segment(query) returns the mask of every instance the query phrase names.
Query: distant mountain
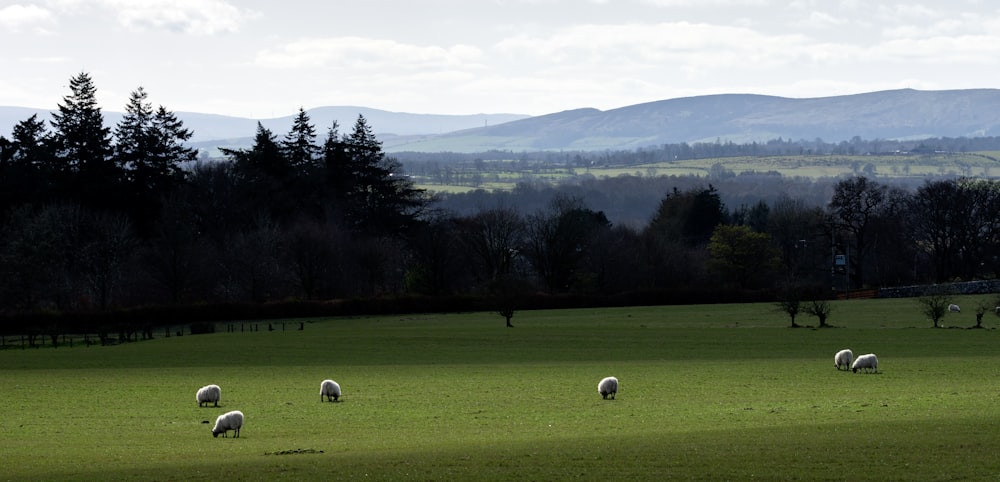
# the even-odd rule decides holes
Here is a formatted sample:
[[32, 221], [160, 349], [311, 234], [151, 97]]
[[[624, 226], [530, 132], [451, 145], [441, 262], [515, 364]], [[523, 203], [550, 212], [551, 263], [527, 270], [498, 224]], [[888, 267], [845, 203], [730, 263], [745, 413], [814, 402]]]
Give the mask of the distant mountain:
[[780, 138], [796, 140], [820, 138], [828, 142], [838, 142], [858, 136], [864, 139], [910, 139], [934, 137], [976, 137], [1000, 135], [1000, 89], [925, 91], [905, 89], [852, 95], [802, 99], [746, 94], [726, 94], [682, 98], [639, 104], [610, 110], [580, 109], [533, 117], [503, 124], [417, 139], [395, 144], [393, 149], [426, 152], [471, 152], [495, 149], [519, 151], [528, 150], [580, 150], [631, 149], [665, 143], [731, 141], [739, 143]]
[[[494, 125], [530, 117], [526, 115], [509, 114], [441, 115], [402, 113], [355, 106], [329, 106], [306, 110], [320, 138], [324, 137], [335, 119], [338, 123], [340, 133], [349, 133], [359, 115], [363, 115], [377, 136], [388, 138], [399, 136], [435, 135], [477, 127]], [[296, 115], [264, 119], [254, 119], [210, 114], [186, 112], [174, 112], [193, 133], [192, 143], [196, 145], [216, 144], [241, 145], [251, 143], [255, 133], [258, 121], [281, 139], [289, 130]], [[0, 134], [9, 137], [13, 126], [35, 114], [45, 121], [51, 120], [50, 110], [0, 106]], [[113, 128], [121, 118], [121, 112], [104, 111], [105, 124]]]
[[[350, 131], [358, 115], [364, 115], [388, 152], [480, 152], [493, 149], [517, 151], [632, 149], [669, 143], [730, 141], [738, 143], [776, 139], [844, 141], [856, 136], [865, 139], [913, 139], [933, 137], [967, 137], [1000, 136], [1000, 89], [921, 91], [907, 89], [817, 98], [792, 98], [747, 94], [722, 94], [672, 99], [628, 106], [605, 111], [583, 108], [533, 117], [515, 114], [441, 115], [400, 113], [353, 106], [323, 107], [307, 110], [321, 138], [335, 119], [339, 122], [341, 134]], [[251, 144], [258, 120], [207, 114], [179, 112], [175, 113], [194, 134], [193, 146], [211, 150], [218, 146], [247, 147]], [[15, 107], [0, 107], [0, 135], [9, 135], [12, 126], [37, 112], [48, 121], [48, 111]], [[289, 131], [294, 116], [259, 120], [279, 138]], [[106, 123], [113, 125], [121, 118], [119, 113], [105, 112]]]

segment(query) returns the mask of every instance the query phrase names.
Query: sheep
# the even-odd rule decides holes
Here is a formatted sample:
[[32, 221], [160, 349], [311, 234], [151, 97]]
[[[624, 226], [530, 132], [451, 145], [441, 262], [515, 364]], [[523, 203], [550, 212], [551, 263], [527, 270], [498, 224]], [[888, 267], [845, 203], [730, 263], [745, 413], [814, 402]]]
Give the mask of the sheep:
[[861, 355], [856, 358], [851, 368], [854, 373], [858, 373], [858, 370], [863, 370], [866, 372], [878, 372], [878, 361], [876, 355], [871, 353], [869, 354]]
[[601, 380], [598, 385], [598, 391], [601, 395], [603, 399], [608, 399], [609, 395], [611, 399], [615, 399], [616, 394], [618, 390], [619, 383], [617, 377], [606, 377]]
[[244, 422], [244, 414], [240, 411], [231, 411], [217, 417], [216, 423], [212, 431], [213, 437], [217, 438], [219, 434], [222, 434], [224, 438], [227, 437], [227, 433], [230, 429], [234, 431], [234, 438], [238, 438], [240, 434], [240, 430]]
[[337, 382], [328, 379], [321, 382], [321, 403], [325, 397], [329, 401], [337, 402], [341, 394], [341, 387]]
[[199, 408], [205, 404], [214, 403], [214, 407], [218, 407], [218, 403], [221, 398], [221, 388], [217, 385], [212, 384], [203, 387], [198, 390], [196, 395], [196, 399], [199, 404]]
[[835, 366], [838, 371], [842, 366], [845, 371], [850, 369], [853, 359], [853, 352], [849, 349], [845, 349], [838, 351], [835, 355]]
[[949, 304], [948, 309], [948, 311], [953, 312], [961, 312], [959, 305], [955, 304]]

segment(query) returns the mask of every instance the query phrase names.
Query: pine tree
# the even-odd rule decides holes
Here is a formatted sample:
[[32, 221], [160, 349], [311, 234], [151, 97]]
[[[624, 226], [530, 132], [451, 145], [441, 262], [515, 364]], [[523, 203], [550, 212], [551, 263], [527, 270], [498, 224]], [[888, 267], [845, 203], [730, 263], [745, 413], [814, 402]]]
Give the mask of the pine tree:
[[350, 187], [350, 177], [345, 142], [340, 138], [338, 121], [334, 120], [327, 133], [322, 150], [323, 182], [323, 197], [324, 201], [330, 205], [334, 216], [340, 218], [346, 217], [346, 202]]
[[162, 106], [159, 106], [153, 118], [153, 131], [156, 137], [155, 147], [151, 165], [155, 180], [154, 186], [157, 190], [166, 191], [172, 190], [176, 183], [184, 182], [184, 164], [194, 162], [197, 158], [197, 150], [184, 145], [193, 135], [173, 113]]
[[163, 198], [178, 187], [185, 180], [181, 165], [196, 159], [196, 151], [182, 144], [192, 136], [174, 114], [162, 106], [155, 110], [147, 100], [148, 96], [141, 86], [130, 95], [124, 116], [115, 129], [115, 156], [116, 162], [125, 172], [130, 200], [128, 204], [140, 233], [145, 233], [158, 216], [159, 206]]
[[250, 149], [221, 149], [233, 162], [241, 194], [247, 201], [249, 212], [265, 212], [270, 214], [273, 220], [280, 222], [288, 221], [294, 214], [295, 196], [302, 195], [289, 188], [295, 172], [285, 158], [273, 133], [258, 122], [254, 143]]
[[301, 174], [311, 171], [322, 149], [316, 143], [316, 132], [307, 113], [300, 107], [299, 112], [294, 121], [292, 127], [280, 145], [283, 154], [292, 168]]
[[343, 139], [345, 156], [342, 169], [348, 180], [346, 196], [348, 221], [356, 228], [386, 234], [398, 234], [408, 229], [426, 203], [423, 190], [414, 188], [412, 181], [402, 174], [402, 166], [396, 159], [386, 157], [382, 149], [382, 142], [378, 141], [363, 115], [359, 115], [352, 132]]
[[114, 207], [120, 199], [120, 189], [123, 175], [120, 168], [114, 164], [110, 140], [110, 129], [104, 126], [104, 119], [96, 98], [96, 88], [89, 74], [82, 72], [70, 80], [71, 94], [63, 98], [63, 103], [58, 105], [58, 112], [53, 114], [52, 124], [56, 141], [59, 148], [58, 157], [60, 161], [59, 174], [67, 196], [84, 204], [101, 207]]
[[140, 165], [144, 164], [144, 159], [152, 150], [154, 141], [150, 127], [152, 123], [153, 113], [152, 105], [147, 100], [147, 94], [142, 87], [132, 92], [123, 117], [116, 127], [115, 132], [116, 143], [115, 147], [116, 163], [134, 172]]
[[7, 142], [0, 159], [0, 208], [16, 205], [45, 203], [52, 194], [51, 170], [55, 159], [55, 154], [52, 135], [47, 131], [45, 122], [39, 119], [36, 114], [15, 125], [12, 131], [12, 139]]
[[266, 179], [283, 180], [292, 174], [290, 166], [284, 157], [273, 133], [258, 122], [253, 145], [250, 149], [221, 149], [235, 164], [238, 173], [248, 182], [260, 182]]

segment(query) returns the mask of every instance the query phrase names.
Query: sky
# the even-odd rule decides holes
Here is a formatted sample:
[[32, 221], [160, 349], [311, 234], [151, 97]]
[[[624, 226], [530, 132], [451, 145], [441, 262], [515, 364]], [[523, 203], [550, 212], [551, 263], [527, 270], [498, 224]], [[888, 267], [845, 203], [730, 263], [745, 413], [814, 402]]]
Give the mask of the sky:
[[0, 105], [54, 109], [69, 92], [69, 79], [84, 71], [93, 78], [102, 110], [122, 112], [131, 92], [142, 86], [152, 103], [176, 112], [199, 112], [263, 119], [323, 106], [361, 106], [397, 112], [440, 114], [508, 113], [538, 115], [585, 107], [606, 110], [646, 102], [708, 94], [745, 93], [797, 97], [824, 97], [902, 88], [928, 90], [1000, 87], [1000, 3], [989, 0], [921, 0], [902, 2], [861, 0], [281, 0], [0, 0]]

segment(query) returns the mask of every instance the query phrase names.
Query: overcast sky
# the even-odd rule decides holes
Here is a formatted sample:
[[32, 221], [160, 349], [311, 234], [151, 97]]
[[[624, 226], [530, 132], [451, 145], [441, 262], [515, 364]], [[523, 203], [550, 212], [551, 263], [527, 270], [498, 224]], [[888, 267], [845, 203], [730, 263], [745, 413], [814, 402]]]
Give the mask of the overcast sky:
[[446, 114], [511, 113], [537, 115], [584, 107], [608, 109], [657, 100], [717, 93], [750, 93], [798, 97], [830, 96], [900, 88], [931, 89], [996, 88], [1000, 79], [1000, 4], [991, 0], [927, 0], [887, 2], [872, 0], [314, 0], [0, 0], [0, 105], [54, 109], [68, 93], [68, 80], [84, 70], [95, 80], [102, 109], [121, 112], [131, 91], [144, 86], [152, 103], [174, 110], [264, 118], [293, 114], [298, 109], [343, 104], [402, 112]]

